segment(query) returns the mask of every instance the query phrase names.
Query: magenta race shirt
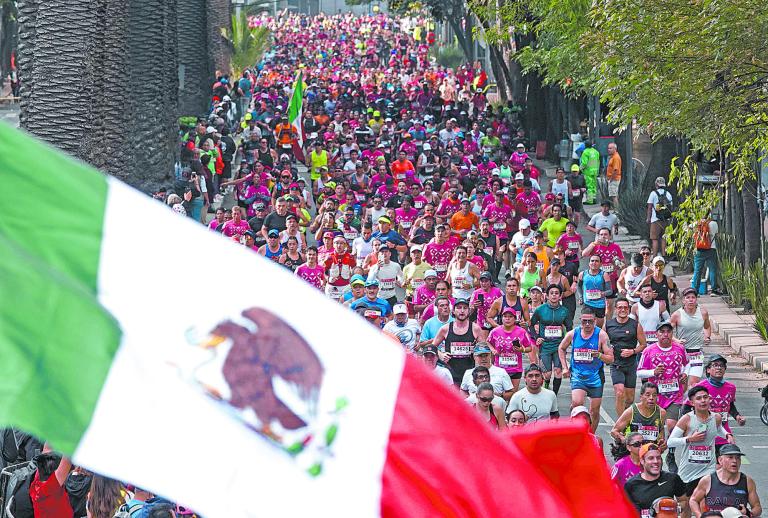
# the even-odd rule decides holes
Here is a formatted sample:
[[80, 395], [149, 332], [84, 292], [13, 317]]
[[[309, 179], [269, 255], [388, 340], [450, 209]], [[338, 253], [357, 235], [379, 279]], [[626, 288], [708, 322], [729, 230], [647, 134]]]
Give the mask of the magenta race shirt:
[[618, 245], [612, 242], [608, 245], [597, 244], [593, 249], [593, 253], [601, 258], [601, 269], [604, 273], [608, 273], [612, 281], [614, 282], [618, 279], [619, 273], [619, 269], [615, 266], [614, 261], [615, 258], [624, 259], [623, 253]]
[[[249, 185], [245, 192], [245, 198], [248, 199], [258, 195], [265, 197], [268, 201], [270, 198], [270, 192], [264, 185], [257, 187], [253, 185]], [[248, 217], [252, 217], [256, 215], [255, 205], [258, 203], [263, 203], [269, 207], [269, 202], [265, 202], [263, 198], [254, 200], [247, 208], [247, 213]]]
[[413, 203], [413, 207], [418, 211], [420, 212], [429, 201], [427, 198], [420, 194], [420, 195], [414, 197]]
[[564, 250], [566, 261], [571, 262], [579, 263], [580, 259], [579, 249], [583, 246], [583, 239], [577, 232], [572, 236], [568, 236], [567, 234], [563, 234], [557, 239], [556, 246]]
[[467, 258], [468, 262], [470, 262], [476, 265], [481, 271], [485, 270], [484, 265], [485, 267], [485, 262], [484, 258], [478, 255], [475, 255], [470, 258], [470, 257]]
[[483, 217], [491, 220], [495, 218], [495, 222], [490, 223], [490, 231], [500, 239], [508, 239], [508, 224], [507, 222], [512, 212], [512, 209], [506, 205], [499, 206], [495, 203], [488, 206], [483, 212]]
[[460, 200], [458, 199], [453, 203], [450, 198], [445, 198], [447, 199], [442, 200], [437, 210], [436, 214], [442, 216], [449, 216], [457, 212], [460, 208]]
[[[721, 387], [717, 387], [711, 383], [709, 379], [703, 379], [696, 386], [703, 386], [707, 388], [711, 397], [710, 410], [715, 413], [719, 413], [722, 418], [722, 423], [725, 430], [730, 433], [731, 429], [728, 423], [730, 406], [736, 397], [736, 389], [735, 385], [729, 382], [725, 382]], [[716, 444], [727, 444], [726, 438], [716, 437]]]
[[517, 195], [516, 200], [517, 202], [525, 207], [527, 211], [526, 217], [534, 226], [538, 221], [538, 215], [536, 212], [541, 205], [541, 199], [538, 193], [531, 191], [528, 195], [523, 191]]
[[436, 293], [429, 288], [425, 283], [424, 285], [420, 286], [414, 291], [413, 300], [413, 304], [419, 305], [426, 304], [432, 304], [436, 297]]
[[324, 267], [318, 264], [313, 268], [311, 268], [305, 263], [296, 268], [295, 275], [307, 282], [311, 285], [319, 289], [322, 289], [322, 284], [324, 272]]
[[611, 478], [617, 482], [622, 488], [626, 482], [630, 478], [640, 473], [642, 469], [640, 465], [635, 464], [632, 460], [631, 456], [627, 456], [618, 460], [614, 465], [611, 471]]
[[688, 362], [686, 352], [683, 346], [677, 342], [672, 342], [671, 347], [665, 350], [656, 343], [648, 346], [643, 352], [637, 370], [653, 370], [659, 365], [663, 365], [666, 371], [660, 376], [652, 376], [648, 379], [659, 386], [658, 405], [666, 410], [671, 404], [681, 404], [685, 401], [686, 384], [680, 382], [680, 378]]
[[511, 162], [511, 169], [516, 172], [522, 171], [524, 167], [525, 159], [530, 157], [527, 153], [523, 152], [524, 153], [519, 153], [516, 151], [511, 154], [509, 161]]
[[498, 287], [492, 286], [488, 292], [484, 291], [483, 289], [479, 288], [474, 291], [470, 301], [471, 306], [475, 303], [479, 294], [482, 294], [484, 298], [483, 302], [477, 310], [477, 323], [484, 329], [490, 328], [486, 322], [486, 318], [489, 310], [494, 301], [503, 295], [501, 291]]
[[231, 237], [239, 239], [247, 231], [251, 229], [247, 221], [241, 219], [237, 224], [234, 220], [227, 221], [222, 228], [222, 234], [227, 237]]
[[443, 244], [439, 244], [435, 242], [428, 243], [424, 249], [423, 254], [423, 260], [432, 266], [440, 280], [445, 280], [447, 271], [448, 264], [452, 258], [455, 246], [451, 241], [447, 241]]
[[407, 211], [404, 209], [400, 208], [395, 210], [396, 219], [398, 224], [402, 227], [405, 232], [406, 237], [410, 232], [414, 222], [418, 216], [419, 212], [414, 207]]
[[497, 349], [498, 353], [494, 358], [494, 365], [502, 368], [509, 374], [517, 373], [523, 371], [523, 367], [522, 352], [513, 350], [513, 341], [518, 338], [522, 347], [533, 346], [534, 344], [527, 331], [516, 325], [511, 332], [506, 332], [502, 326], [496, 327], [489, 333], [488, 342]]

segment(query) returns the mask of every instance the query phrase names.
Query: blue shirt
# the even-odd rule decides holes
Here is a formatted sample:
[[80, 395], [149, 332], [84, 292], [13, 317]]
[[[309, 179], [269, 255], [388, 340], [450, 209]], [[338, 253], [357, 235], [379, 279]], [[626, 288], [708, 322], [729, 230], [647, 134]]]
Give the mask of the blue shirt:
[[570, 366], [572, 382], [577, 382], [587, 387], [599, 387], [604, 383], [600, 377], [600, 372], [603, 368], [603, 362], [599, 358], [591, 356], [592, 351], [599, 350], [599, 337], [601, 329], [595, 325], [592, 335], [586, 339], [583, 338], [581, 332], [581, 325], [573, 328], [572, 352]]
[[378, 297], [373, 301], [364, 296], [363, 298], [358, 300], [354, 302], [350, 306], [352, 310], [356, 310], [362, 305], [370, 307], [374, 307], [380, 309], [382, 314], [382, 318], [388, 317], [392, 312], [392, 308], [388, 301]]
[[432, 340], [437, 334], [440, 328], [454, 320], [453, 316], [449, 316], [448, 322], [442, 322], [438, 319], [437, 314], [426, 321], [422, 329], [421, 340]]
[[392, 229], [385, 234], [380, 231], [377, 231], [372, 234], [372, 237], [380, 240], [383, 246], [384, 245], [389, 242], [393, 243], [397, 246], [407, 245], [407, 243], [399, 233]]

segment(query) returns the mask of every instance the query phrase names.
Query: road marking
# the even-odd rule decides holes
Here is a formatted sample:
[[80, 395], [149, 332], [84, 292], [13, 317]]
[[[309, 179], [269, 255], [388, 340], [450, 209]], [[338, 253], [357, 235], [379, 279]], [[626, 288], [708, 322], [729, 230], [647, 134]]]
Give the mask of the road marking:
[[768, 445], [753, 445], [752, 447], [755, 449], [768, 449]]
[[768, 437], [768, 434], [737, 434], [734, 436], [739, 437]]
[[600, 414], [601, 416], [608, 425], [611, 426], [615, 425], [615, 422], [603, 407], [601, 405], [600, 410]]

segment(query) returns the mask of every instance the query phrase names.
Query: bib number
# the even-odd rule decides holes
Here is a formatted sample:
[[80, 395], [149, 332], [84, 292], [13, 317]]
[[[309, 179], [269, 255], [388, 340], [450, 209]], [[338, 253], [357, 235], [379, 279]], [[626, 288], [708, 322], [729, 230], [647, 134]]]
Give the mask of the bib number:
[[581, 195], [581, 191], [578, 189], [574, 189], [576, 190], [572, 190], [571, 193], [573, 197], [578, 197]]
[[451, 356], [458, 357], [468, 357], [471, 353], [471, 344], [452, 344], [450, 350]]
[[433, 266], [436, 272], [443, 272], [447, 271], [447, 265], [443, 264], [438, 264]]
[[699, 351], [697, 352], [688, 354], [688, 359], [691, 367], [699, 367], [703, 366], [703, 354]]
[[575, 250], [579, 248], [579, 243], [576, 241], [570, 241], [568, 244], [568, 248], [572, 250]]
[[603, 294], [601, 290], [593, 289], [589, 289], [587, 290], [586, 291], [586, 299], [590, 301], [600, 300], [602, 298]]
[[381, 289], [384, 290], [391, 290], [395, 289], [395, 279], [382, 279], [380, 285]]
[[645, 335], [647, 343], [653, 343], [657, 342], [657, 332], [655, 331], [645, 331]]
[[606, 273], [613, 273], [614, 269], [614, 266], [611, 264], [607, 265], [603, 265], [601, 266], [601, 270]]
[[546, 326], [544, 330], [544, 337], [547, 339], [554, 339], [562, 337], [562, 326]]
[[690, 445], [688, 452], [688, 458], [689, 462], [701, 464], [707, 464], [711, 462], [713, 457], [712, 452], [712, 448], [708, 446], [700, 445]]
[[592, 349], [574, 349], [573, 354], [573, 361], [577, 363], [591, 363], [594, 359], [592, 355]]
[[643, 441], [651, 441], [655, 442], [658, 438], [659, 432], [657, 427], [653, 426], [644, 426], [642, 425], [638, 427], [638, 431], [643, 437]]
[[401, 221], [401, 225], [403, 229], [407, 230], [411, 228], [412, 224], [412, 222], [408, 221]]
[[537, 269], [542, 270], [543, 270], [544, 266], [544, 262], [542, 261], [537, 261], [536, 266], [537, 264]]
[[494, 223], [493, 228], [494, 230], [501, 231], [506, 229], [506, 223], [502, 223], [496, 222], [498, 223]]
[[663, 381], [658, 384], [659, 392], [663, 394], [676, 394], [679, 390], [679, 384], [678, 380], [672, 380], [670, 381]]
[[500, 367], [517, 367], [519, 364], [518, 357], [514, 355], [500, 355], [498, 363]]

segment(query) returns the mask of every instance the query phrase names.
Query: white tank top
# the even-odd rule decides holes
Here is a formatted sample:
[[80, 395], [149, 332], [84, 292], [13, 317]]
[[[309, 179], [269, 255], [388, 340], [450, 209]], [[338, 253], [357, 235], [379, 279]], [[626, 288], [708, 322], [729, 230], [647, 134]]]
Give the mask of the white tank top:
[[648, 267], [643, 266], [640, 274], [635, 276], [631, 272], [634, 267], [629, 267], [626, 271], [624, 275], [625, 287], [627, 291], [627, 295], [626, 298], [633, 303], [639, 302], [640, 297], [631, 295], [637, 287], [648, 274]]
[[679, 322], [675, 333], [676, 337], [684, 341], [684, 345], [686, 349], [700, 350], [704, 343], [703, 338], [704, 320], [698, 305], [693, 316], [689, 315], [682, 306], [676, 311], [680, 316]]
[[451, 271], [451, 276], [450, 280], [452, 288], [452, 295], [456, 300], [461, 298], [469, 300], [474, 289], [473, 280], [469, 272], [470, 266], [469, 260], [463, 269], [453, 268]]
[[654, 301], [653, 305], [648, 310], [640, 303], [638, 303], [638, 321], [645, 332], [646, 340], [649, 344], [657, 342], [656, 329], [660, 321], [659, 308], [659, 301]]
[[555, 195], [559, 194], [563, 194], [564, 203], [568, 206], [569, 198], [568, 183], [566, 179], [561, 185], [556, 180], [551, 183], [551, 190]]

